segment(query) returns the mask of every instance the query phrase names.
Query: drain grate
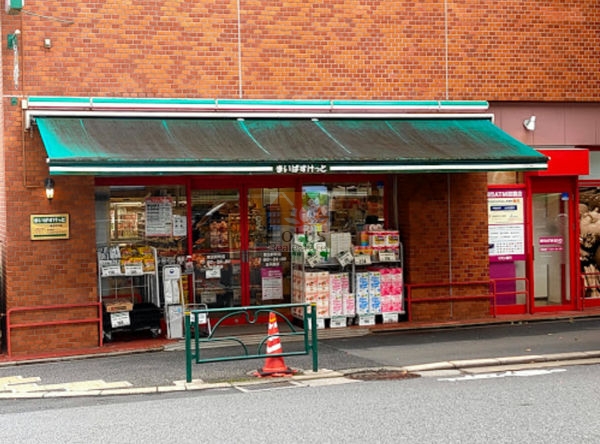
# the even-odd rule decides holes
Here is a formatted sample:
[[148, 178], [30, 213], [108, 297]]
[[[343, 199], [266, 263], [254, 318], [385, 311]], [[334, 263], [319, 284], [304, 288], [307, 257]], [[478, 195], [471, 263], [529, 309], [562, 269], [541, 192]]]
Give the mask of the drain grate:
[[344, 376], [350, 379], [365, 381], [376, 380], [391, 380], [418, 378], [420, 375], [409, 372], [405, 370], [393, 370], [381, 369], [379, 370], [365, 370], [347, 374]]
[[281, 382], [263, 383], [238, 385], [234, 386], [239, 390], [246, 392], [249, 392], [265, 390], [283, 389], [296, 388], [302, 386], [296, 382], [292, 381], [284, 381], [286, 382]]

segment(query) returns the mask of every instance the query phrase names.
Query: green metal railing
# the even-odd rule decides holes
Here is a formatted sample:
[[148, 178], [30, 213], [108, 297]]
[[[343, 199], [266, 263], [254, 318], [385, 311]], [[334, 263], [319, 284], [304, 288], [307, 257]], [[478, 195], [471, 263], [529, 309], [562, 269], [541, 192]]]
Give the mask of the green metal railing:
[[[318, 347], [316, 309], [316, 304], [302, 303], [304, 304], [288, 304], [209, 309], [186, 309], [184, 314], [185, 326], [186, 374], [186, 382], [192, 382], [192, 364], [226, 361], [254, 359], [272, 357], [281, 357], [303, 355], [307, 355], [312, 352], [312, 371], [318, 371]], [[268, 314], [272, 312], [276, 314], [277, 319], [285, 322], [290, 331], [274, 335], [281, 337], [303, 336], [304, 350], [267, 354], [263, 352], [266, 342], [270, 337], [267, 333], [259, 343], [256, 349], [256, 353], [250, 353], [249, 348], [242, 338], [233, 336], [216, 337], [220, 326], [226, 325], [227, 320], [237, 317], [243, 317], [246, 324], [255, 324], [261, 314]], [[208, 358], [201, 358], [201, 344], [212, 343], [216, 342], [229, 342], [241, 346], [243, 353], [231, 356], [223, 356]], [[283, 309], [294, 309], [302, 311], [302, 331], [295, 327], [286, 316], [279, 311]], [[207, 336], [201, 336], [199, 325], [205, 325], [211, 314], [220, 313], [221, 317], [210, 328]]]

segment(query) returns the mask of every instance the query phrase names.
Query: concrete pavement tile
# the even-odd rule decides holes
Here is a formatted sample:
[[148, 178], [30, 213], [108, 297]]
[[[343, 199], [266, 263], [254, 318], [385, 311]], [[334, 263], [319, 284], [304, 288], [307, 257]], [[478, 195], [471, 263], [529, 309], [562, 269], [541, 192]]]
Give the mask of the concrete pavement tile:
[[157, 393], [158, 391], [156, 387], [140, 387], [138, 388], [133, 387], [129, 388], [117, 389], [112, 389], [100, 390], [100, 395], [104, 396], [109, 395], [129, 395], [148, 394]]
[[433, 363], [412, 365], [402, 367], [401, 369], [411, 373], [417, 373], [423, 371], [439, 370], [450, 369], [455, 369], [454, 365], [447, 361], [442, 361]]
[[508, 364], [525, 363], [541, 361], [544, 357], [541, 355], [521, 355], [517, 356], [501, 357], [495, 359], [501, 364]]
[[361, 382], [361, 381], [348, 378], [344, 377], [328, 377], [323, 379], [313, 379], [302, 381], [302, 385], [313, 387], [333, 385], [338, 385], [342, 384], [355, 383]]
[[12, 393], [0, 393], [0, 399], [31, 399], [40, 398], [43, 394], [39, 392], [14, 392]]
[[9, 385], [22, 384], [26, 384], [40, 382], [42, 378], [38, 377], [32, 377], [24, 378], [21, 376], [9, 376], [0, 378], [0, 387]]
[[570, 352], [568, 353], [564, 353], [546, 354], [543, 356], [543, 360], [549, 361], [550, 360], [561, 360], [580, 359], [589, 357], [583, 352]]
[[305, 371], [303, 373], [295, 375], [292, 378], [299, 381], [318, 378], [318, 379], [325, 378], [335, 378], [343, 376], [343, 373], [337, 371], [325, 369], [321, 369], [316, 372], [311, 370]]
[[480, 359], [458, 360], [449, 361], [454, 367], [459, 368], [469, 367], [474, 366], [478, 367], [488, 365], [494, 365], [498, 364], [497, 359], [493, 358], [482, 358]]
[[164, 393], [175, 392], [184, 391], [186, 390], [184, 386], [158, 386], [157, 388], [157, 392], [160, 393]]
[[443, 377], [454, 377], [459, 376], [463, 374], [460, 370], [456, 369], [448, 369], [446, 370], [434, 370], [430, 371], [416, 372], [422, 377], [436, 377], [434, 378]]
[[64, 398], [77, 397], [98, 396], [101, 394], [101, 390], [87, 390], [83, 391], [66, 391], [60, 392], [58, 391], [44, 392], [41, 397], [44, 398]]

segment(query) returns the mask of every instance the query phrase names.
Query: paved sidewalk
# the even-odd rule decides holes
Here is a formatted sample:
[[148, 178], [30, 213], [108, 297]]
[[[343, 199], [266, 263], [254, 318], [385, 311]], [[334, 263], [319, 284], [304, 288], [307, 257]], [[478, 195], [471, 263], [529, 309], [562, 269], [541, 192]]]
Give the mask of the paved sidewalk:
[[[283, 378], [257, 378], [250, 375], [264, 362], [253, 360], [194, 365], [192, 383], [185, 383], [185, 357], [183, 341], [164, 341], [160, 347], [127, 350], [123, 343], [106, 353], [22, 361], [0, 361], [0, 399], [49, 398], [83, 396], [106, 396], [179, 392], [230, 387], [246, 390], [259, 384], [287, 384], [304, 385], [333, 384], [357, 382], [346, 375], [364, 369], [403, 371], [428, 376], [459, 375], [513, 370], [522, 368], [593, 364], [600, 363], [600, 344], [597, 340], [600, 329], [600, 317], [583, 317], [487, 325], [476, 325], [446, 328], [410, 329], [379, 331], [349, 328], [319, 330], [319, 371], [311, 372], [311, 356], [285, 358], [286, 364], [300, 370], [297, 375]], [[243, 336], [246, 343], [259, 343], [265, 334], [254, 333]], [[283, 344], [286, 351], [301, 345], [288, 342]]]

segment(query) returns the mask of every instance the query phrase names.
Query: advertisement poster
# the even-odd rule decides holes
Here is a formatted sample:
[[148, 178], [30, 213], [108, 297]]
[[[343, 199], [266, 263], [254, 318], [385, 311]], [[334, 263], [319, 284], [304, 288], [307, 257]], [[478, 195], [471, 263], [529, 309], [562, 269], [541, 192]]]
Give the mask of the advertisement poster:
[[489, 252], [490, 260], [495, 261], [502, 261], [525, 260], [525, 235], [524, 212], [524, 199], [523, 190], [494, 190], [488, 192], [488, 234]]
[[147, 237], [156, 236], [172, 236], [173, 232], [173, 228], [172, 199], [169, 197], [151, 197], [145, 200], [146, 214], [146, 221], [145, 232]]
[[265, 267], [261, 269], [262, 291], [262, 301], [283, 299], [283, 273], [281, 267]]
[[326, 187], [322, 186], [308, 186], [303, 188], [302, 195], [302, 218], [305, 233], [317, 233], [329, 231], [329, 195]]

